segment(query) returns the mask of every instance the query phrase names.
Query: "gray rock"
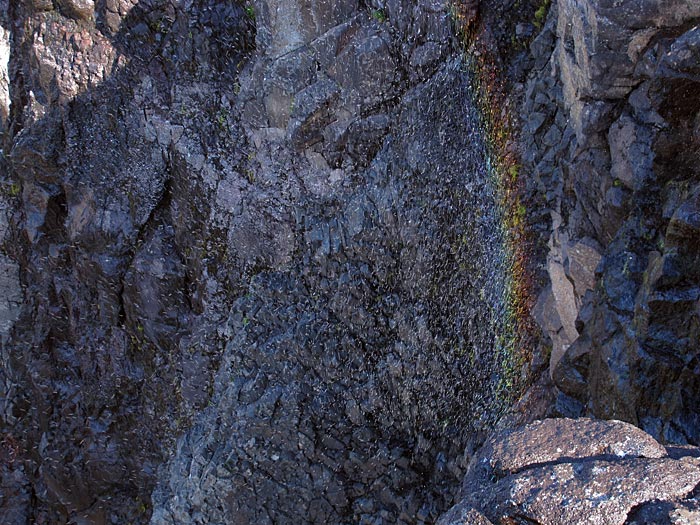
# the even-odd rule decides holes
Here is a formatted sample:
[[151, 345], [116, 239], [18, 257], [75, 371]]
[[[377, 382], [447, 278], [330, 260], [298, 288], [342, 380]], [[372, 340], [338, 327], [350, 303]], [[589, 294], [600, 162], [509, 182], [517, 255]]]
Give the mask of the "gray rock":
[[654, 178], [652, 165], [654, 157], [652, 149], [653, 134], [644, 127], [638, 125], [628, 115], [624, 115], [610, 127], [609, 138], [611, 161], [611, 175], [613, 179], [617, 179], [630, 189], [639, 189], [648, 184]]
[[[257, 178], [232, 220], [227, 252], [247, 285], [232, 307], [224, 329], [228, 339], [215, 382], [211, 408], [201, 414], [161, 473], [163, 481], [153, 495], [153, 524], [176, 523], [193, 518], [203, 522], [252, 521], [266, 523], [293, 518], [302, 523], [385, 520], [395, 513], [406, 523], [435, 520], [449, 504], [443, 493], [432, 488], [457, 484], [463, 463], [462, 418], [466, 405], [489, 406], [499, 399], [494, 393], [470, 402], [471, 374], [502, 365], [489, 339], [473, 357], [447, 330], [431, 326], [433, 308], [447, 309], [444, 318], [463, 325], [470, 338], [492, 337], [495, 332], [482, 330], [493, 321], [477, 321], [472, 304], [503, 298], [494, 263], [480, 264], [476, 274], [467, 261], [494, 256], [493, 250], [472, 251], [496, 231], [495, 216], [475, 215], [481, 201], [494, 198], [479, 185], [465, 185], [483, 159], [471, 147], [476, 114], [459, 102], [469, 87], [458, 60], [450, 60], [434, 77], [403, 95], [398, 111], [365, 116], [347, 127], [348, 149], [371, 142], [386, 134], [386, 139], [367, 169], [351, 171], [336, 183], [316, 152], [299, 155], [282, 136], [255, 130]], [[282, 265], [264, 254], [276, 246], [275, 238], [291, 223], [293, 244]], [[433, 269], [448, 266], [449, 279], [430, 292]], [[469, 275], [471, 293], [465, 296], [461, 280]], [[430, 378], [436, 373], [442, 378], [438, 389]], [[320, 182], [316, 171], [327, 172], [329, 178]], [[416, 484], [406, 492], [405, 479]], [[473, 206], [457, 205], [466, 197]], [[284, 214], [294, 209], [294, 222]], [[425, 475], [436, 482], [419, 483]], [[456, 260], [445, 255], [457, 249]], [[464, 363], [456, 377], [456, 362]]]
[[20, 269], [18, 264], [4, 254], [0, 254], [0, 341], [4, 344], [13, 325], [19, 315], [21, 306], [23, 301], [23, 293], [19, 279], [20, 273]]
[[587, 291], [595, 289], [595, 271], [601, 259], [601, 255], [596, 241], [589, 238], [585, 238], [569, 245], [566, 252], [567, 254], [565, 268], [567, 276], [571, 279], [578, 299], [580, 300]]
[[643, 504], [655, 505], [662, 501], [674, 508], [691, 509], [692, 502], [678, 504], [672, 503], [691, 493], [700, 479], [700, 466], [695, 458], [672, 459], [668, 457], [665, 448], [644, 432], [624, 422], [584, 419], [551, 419], [535, 422], [524, 427], [495, 432], [471, 460], [464, 482], [461, 503], [453, 509], [450, 518], [473, 507], [494, 523], [507, 523], [525, 520], [543, 524], [578, 523], [590, 522], [623, 525], [629, 517], [649, 515]]
[[551, 333], [553, 344], [550, 360], [550, 370], [553, 370], [561, 357], [568, 347], [578, 336], [578, 332], [575, 324], [578, 311], [575, 298], [573, 285], [566, 275], [563, 265], [551, 257], [548, 263], [548, 269], [551, 285], [553, 305], [556, 311], [562, 327], [555, 333]]
[[296, 148], [303, 149], [323, 139], [323, 129], [332, 121], [331, 106], [340, 94], [340, 89], [334, 81], [326, 79], [318, 82], [301, 91], [295, 95], [287, 132], [289, 139]]
[[478, 498], [480, 509], [494, 521], [506, 516], [518, 516], [546, 525], [593, 522], [608, 525], [622, 525], [633, 508], [641, 503], [661, 499], [673, 499], [687, 495], [700, 480], [700, 470], [697, 466], [670, 459], [645, 459], [623, 460], [617, 462], [595, 461], [576, 463], [565, 463], [535, 467], [500, 480], [487, 494], [480, 493], [471, 500]]
[[294, 2], [271, 0], [261, 0], [255, 3], [258, 48], [263, 50], [270, 57], [277, 58], [310, 42], [332, 28], [347, 20], [357, 10], [357, 0], [346, 0], [340, 3], [332, 4], [324, 2], [316, 2], [308, 0], [299, 0]]
[[554, 367], [551, 370], [551, 377], [555, 384], [565, 393], [579, 400], [586, 399], [588, 387], [587, 379], [588, 373], [588, 361], [589, 355], [592, 349], [592, 343], [589, 336], [585, 335], [579, 337], [568, 347]]
[[391, 53], [383, 33], [367, 29], [358, 35], [351, 44], [345, 47], [337, 57], [335, 62], [328, 72], [329, 76], [336, 81], [343, 91], [343, 101], [351, 108], [370, 108], [392, 97], [393, 93], [393, 83], [396, 79], [397, 65]]
[[632, 512], [625, 523], [625, 525], [641, 525], [651, 523], [662, 525], [691, 525], [700, 521], [700, 501], [695, 499], [678, 502], [652, 502], [643, 504]]
[[5, 133], [9, 117], [10, 107], [9, 80], [9, 75], [10, 41], [10, 32], [4, 26], [4, 24], [0, 24], [0, 133]]

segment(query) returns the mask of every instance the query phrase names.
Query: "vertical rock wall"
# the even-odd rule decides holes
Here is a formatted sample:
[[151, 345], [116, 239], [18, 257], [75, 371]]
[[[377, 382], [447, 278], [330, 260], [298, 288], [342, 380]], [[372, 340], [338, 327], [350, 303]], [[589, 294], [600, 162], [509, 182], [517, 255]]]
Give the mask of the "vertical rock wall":
[[505, 314], [499, 278], [505, 271], [478, 116], [470, 103], [471, 86], [452, 35], [450, 8], [446, 2], [322, 2], [116, 1], [36, 1], [13, 4], [8, 12], [10, 111], [4, 137], [8, 187], [7, 256], [25, 287], [23, 304], [3, 349], [3, 488], [18, 496], [4, 507], [6, 522], [67, 523], [331, 523], [352, 522], [431, 523], [452, 502], [471, 446], [510, 404], [512, 367], [498, 333]]
[[560, 409], [569, 414], [587, 412], [600, 417], [621, 419], [637, 424], [663, 441], [698, 443], [699, 417], [696, 400], [700, 378], [697, 349], [699, 339], [697, 253], [696, 217], [700, 150], [697, 129], [700, 108], [698, 66], [700, 9], [696, 2], [615, 2], [566, 0], [553, 5], [546, 26], [531, 48], [538, 69], [528, 80], [524, 105], [525, 161], [539, 193], [546, 196], [552, 223], [547, 266], [551, 284], [540, 296], [537, 315], [552, 341], [551, 372], [556, 384], [570, 397], [560, 397]]

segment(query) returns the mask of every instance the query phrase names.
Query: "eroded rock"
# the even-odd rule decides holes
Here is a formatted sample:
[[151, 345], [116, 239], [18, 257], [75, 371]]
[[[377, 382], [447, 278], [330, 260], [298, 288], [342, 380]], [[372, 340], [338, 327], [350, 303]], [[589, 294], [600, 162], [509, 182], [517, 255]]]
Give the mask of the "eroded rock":
[[669, 458], [664, 447], [643, 431], [623, 422], [585, 419], [547, 419], [519, 428], [495, 432], [471, 460], [464, 483], [461, 503], [450, 511], [448, 523], [461, 523], [459, 516], [468, 515], [472, 506], [494, 523], [518, 523], [523, 520], [546, 525], [589, 522], [622, 525], [630, 520], [656, 515], [692, 516], [694, 506], [693, 499], [677, 503], [692, 492], [700, 481], [700, 465], [690, 449], [684, 449], [678, 459]]

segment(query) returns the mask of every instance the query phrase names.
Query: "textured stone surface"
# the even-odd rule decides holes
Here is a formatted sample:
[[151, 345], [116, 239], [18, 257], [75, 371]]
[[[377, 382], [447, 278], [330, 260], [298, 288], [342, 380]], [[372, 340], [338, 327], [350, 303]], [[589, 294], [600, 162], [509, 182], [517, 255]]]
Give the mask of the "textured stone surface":
[[649, 518], [645, 523], [657, 523], [649, 516], [691, 516], [695, 506], [694, 499], [682, 499], [691, 494], [700, 481], [700, 464], [693, 455], [699, 451], [695, 447], [678, 450], [675, 459], [668, 457], [665, 449], [650, 436], [637, 428], [622, 422], [584, 419], [551, 419], [535, 422], [527, 426], [494, 433], [472, 459], [465, 478], [461, 502], [448, 513], [451, 520], [473, 508], [482, 513], [494, 523], [536, 523], [545, 524], [578, 523], [623, 524]]
[[574, 285], [575, 292], [580, 304], [580, 302], [586, 292], [594, 290], [595, 286], [595, 271], [601, 259], [601, 255], [596, 242], [592, 239], [585, 239], [570, 244], [567, 250], [567, 262], [566, 273]]
[[497, 433], [491, 436], [471, 461], [464, 483], [462, 492], [465, 496], [479, 488], [477, 487], [493, 478], [499, 478], [516, 473], [531, 465], [561, 462], [570, 462], [599, 456], [661, 458], [667, 456], [665, 448], [646, 433], [631, 425], [620, 421], [605, 421], [582, 418], [580, 419], [550, 419], [538, 421], [519, 429], [512, 429]]
[[[461, 255], [471, 253], [466, 246], [484, 245], [493, 230], [495, 217], [479, 227], [474, 214], [490, 196], [465, 177], [481, 176], [479, 148], [474, 149], [474, 112], [455, 109], [469, 87], [455, 59], [430, 79], [405, 94], [389, 127], [390, 137], [356, 184], [334, 182], [330, 168], [327, 181], [318, 181], [303, 163], [318, 159], [311, 154], [294, 161], [282, 134], [260, 136], [256, 160], [269, 169], [258, 174], [281, 183], [291, 166], [316, 186], [313, 193], [333, 202], [333, 214], [310, 202], [297, 228], [298, 253], [277, 269], [251, 275], [246, 293], [235, 302], [225, 328], [228, 341], [215, 384], [212, 404], [180, 442], [154, 495], [153, 524], [179, 523], [193, 515], [196, 522], [227, 522], [235, 519], [268, 523], [291, 516], [308, 523], [336, 523], [395, 518], [397, 523], [431, 522], [447, 504], [446, 494], [463, 467], [464, 430], [473, 424], [464, 419], [465, 407], [483, 403], [471, 398], [470, 387], [488, 366], [486, 355], [474, 354], [480, 365], [471, 367], [467, 353], [460, 356], [459, 343], [434, 324], [436, 307], [445, 313], [441, 318], [470, 325], [470, 339], [483, 341], [484, 349], [493, 343], [472, 317], [479, 303], [497, 293], [498, 279], [488, 272], [476, 272]], [[450, 266], [446, 282], [431, 278], [431, 268]], [[457, 194], [475, 203], [455, 215]], [[467, 276], [475, 287], [473, 295], [462, 294]], [[413, 130], [409, 135], [391, 135], [394, 129]], [[373, 303], [373, 290], [382, 290], [379, 304]], [[425, 205], [440, 202], [454, 202], [445, 208]], [[391, 288], [382, 279], [394, 274]], [[453, 261], [445, 250], [458, 249]], [[428, 378], [439, 374], [440, 386]], [[487, 404], [497, 401], [487, 392]], [[480, 252], [479, 257], [490, 258], [490, 252]]]
[[700, 522], [700, 502], [696, 498], [681, 502], [654, 502], [643, 504], [630, 515], [625, 523], [627, 525], [639, 525], [651, 523], [662, 525], [690, 525]]
[[[638, 423], [662, 441], [698, 443], [699, 417], [692, 398], [698, 391], [700, 376], [691, 342], [697, 340], [699, 321], [695, 300], [699, 281], [696, 252], [684, 238], [693, 238], [693, 200], [697, 190], [698, 137], [695, 131], [700, 107], [694, 94], [700, 85], [697, 73], [699, 8], [697, 2], [608, 2], [600, 0], [562, 0], [551, 9], [541, 34], [531, 48], [534, 63], [549, 63], [550, 68], [532, 72], [524, 90], [523, 120], [535, 136], [524, 136], [524, 170], [533, 174], [529, 190], [542, 197], [553, 221], [550, 230], [541, 234], [548, 247], [550, 260], [561, 263], [574, 286], [576, 340], [562, 337], [566, 323], [560, 313], [570, 311], [571, 295], [542, 292], [535, 313], [552, 342], [551, 376], [559, 388], [580, 402], [588, 414]], [[561, 141], [552, 141], [548, 122], [555, 122], [561, 129]], [[550, 277], [552, 293], [562, 281], [556, 271]]]
[[[513, 371], [503, 344], [508, 276], [487, 163], [483, 121], [473, 106], [473, 86], [458, 57], [451, 24], [460, 23], [494, 53], [509, 92], [523, 97], [522, 176], [530, 224], [539, 233], [535, 261], [549, 280], [536, 314], [553, 343], [551, 376], [563, 391], [557, 408], [634, 421], [663, 441], [698, 443], [698, 226], [698, 15], [696, 2], [568, 0], [535, 6], [535, 2], [370, 1], [366, 2], [167, 0], [76, 0], [0, 2], [0, 110], [3, 154], [0, 163], [0, 259], [2, 494], [12, 494], [0, 521], [43, 523], [433, 523], [450, 504], [478, 437], [508, 408]], [[499, 489], [519, 494], [520, 507], [540, 514], [545, 501], [562, 502], [566, 494], [625, 471], [635, 496], [612, 495], [569, 510], [615, 515], [653, 494], [634, 480], [649, 473], [665, 481], [669, 498], [683, 491], [665, 477], [676, 468], [678, 481], [694, 476], [690, 460], [620, 462], [608, 457], [572, 462], [589, 478], [567, 481], [566, 459], [552, 454], [553, 465], [522, 465], [498, 482]], [[546, 482], [550, 494], [531, 506], [527, 499]], [[521, 411], [553, 397], [529, 393]], [[473, 520], [466, 504], [448, 519]], [[521, 375], [538, 370], [541, 355]], [[692, 503], [679, 500], [678, 509], [691, 512]], [[587, 440], [572, 430], [569, 440]]]
[[582, 463], [567, 463], [536, 467], [500, 480], [493, 488], [488, 489], [489, 496], [479, 493], [472, 495], [472, 501], [479, 501], [480, 508], [493, 520], [498, 520], [505, 516], [519, 516], [544, 525], [555, 525], [563, 523], [598, 523], [602, 525], [619, 525], [624, 524], [631, 509], [642, 502], [659, 499], [673, 499], [687, 495], [700, 480], [700, 468], [670, 459], [638, 459], [615, 462], [593, 461]]
[[447, 2], [321, 3], [131, 0], [12, 3], [12, 42], [10, 123], [3, 138], [8, 165], [8, 256], [26, 286], [26, 300], [2, 356], [2, 426], [28, 453], [2, 475], [33, 523], [376, 522], [433, 523], [450, 504], [467, 462], [464, 451], [478, 430], [491, 427], [509, 404], [511, 371], [499, 337], [504, 322], [507, 276], [479, 117], [470, 101], [471, 80], [458, 56]]
[[[9, 24], [4, 17], [0, 19], [0, 133], [4, 133], [6, 129], [7, 123], [9, 116], [10, 103], [9, 84], [9, 68], [8, 70], [10, 55], [10, 37]], [[3, 1], [0, 6], [5, 13], [7, 10], [7, 3]]]
[[481, 513], [472, 507], [461, 502], [460, 504], [456, 505], [443, 515], [440, 518], [436, 523], [436, 525], [492, 525], [492, 522]]

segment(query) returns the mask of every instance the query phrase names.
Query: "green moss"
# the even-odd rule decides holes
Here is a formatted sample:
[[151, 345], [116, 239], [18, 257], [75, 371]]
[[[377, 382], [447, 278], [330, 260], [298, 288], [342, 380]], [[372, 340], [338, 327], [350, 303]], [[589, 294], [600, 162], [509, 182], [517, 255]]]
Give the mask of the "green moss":
[[374, 19], [381, 23], [385, 22], [387, 19], [387, 17], [385, 13], [382, 9], [376, 9], [371, 11], [371, 15], [373, 19]]
[[520, 167], [516, 164], [515, 164], [511, 166], [510, 167], [508, 171], [508, 172], [512, 181], [515, 182], [517, 179], [519, 172]]
[[545, 21], [551, 2], [551, 0], [543, 0], [539, 7], [535, 13], [534, 24], [537, 28], [541, 28]]
[[252, 20], [255, 21], [256, 18], [255, 11], [254, 7], [250, 4], [249, 4], [244, 7], [247, 16]]
[[226, 131], [227, 127], [228, 119], [228, 111], [224, 108], [220, 108], [216, 115], [216, 122], [218, 126], [221, 131]]
[[527, 209], [525, 205], [518, 201], [512, 212], [512, 227], [518, 228], [523, 225], [527, 214]]

